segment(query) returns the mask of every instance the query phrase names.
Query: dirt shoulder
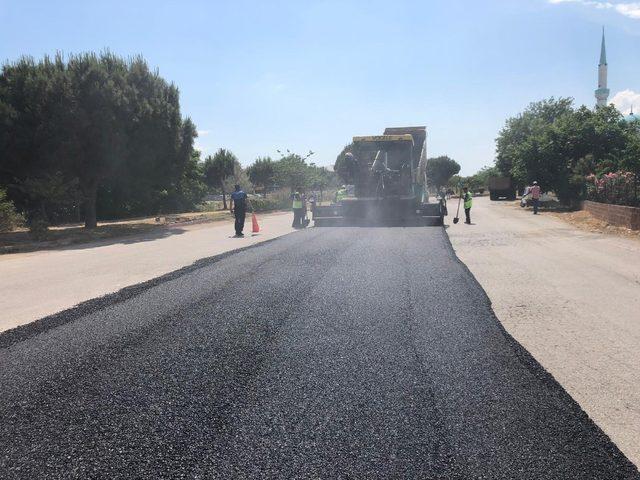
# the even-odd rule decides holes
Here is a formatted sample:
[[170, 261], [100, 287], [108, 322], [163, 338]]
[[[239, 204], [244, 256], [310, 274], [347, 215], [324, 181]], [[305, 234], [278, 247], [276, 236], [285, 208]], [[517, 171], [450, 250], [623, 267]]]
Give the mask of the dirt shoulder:
[[570, 224], [575, 227], [588, 232], [612, 235], [633, 239], [640, 240], [640, 231], [635, 231], [627, 228], [615, 226], [596, 218], [590, 213], [584, 210], [572, 212], [550, 212], [553, 216]]
[[543, 211], [535, 217], [531, 211], [506, 202], [491, 202], [487, 198], [474, 199], [472, 214], [473, 225], [450, 225], [447, 230], [457, 255], [469, 268], [488, 294], [496, 314], [509, 333], [519, 342], [554, 376], [589, 415], [636, 465], [640, 465], [640, 372], [637, 367], [640, 363], [640, 277], [640, 242], [635, 238], [602, 233], [581, 212], [565, 213]]
[[[640, 239], [640, 232], [626, 228], [612, 225], [595, 217], [589, 212], [585, 210], [572, 210], [561, 206], [555, 201], [550, 208], [541, 207], [541, 214], [548, 215], [568, 223], [572, 226], [584, 231], [595, 233], [611, 235], [634, 239]], [[532, 207], [524, 208], [520, 207], [520, 201], [515, 202], [509, 202], [505, 204], [515, 209], [532, 214]]]
[[231, 220], [231, 214], [227, 211], [218, 211], [214, 212], [196, 212], [153, 217], [145, 217], [123, 220], [99, 222], [97, 229], [85, 230], [81, 224], [72, 224], [54, 227], [50, 228], [45, 239], [37, 240], [30, 235], [27, 229], [19, 229], [12, 232], [6, 232], [0, 233], [0, 255], [4, 254], [56, 249], [74, 245], [84, 244], [106, 240], [122, 238], [134, 235], [151, 233], [156, 230], [172, 226], [185, 225]]

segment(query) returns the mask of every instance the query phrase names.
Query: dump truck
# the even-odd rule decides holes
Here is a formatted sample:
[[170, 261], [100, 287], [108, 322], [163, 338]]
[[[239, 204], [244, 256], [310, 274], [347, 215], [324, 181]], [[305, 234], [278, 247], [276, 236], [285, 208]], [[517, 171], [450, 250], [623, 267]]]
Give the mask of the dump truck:
[[446, 210], [445, 199], [430, 202], [427, 189], [426, 168], [426, 126], [386, 128], [382, 135], [362, 136], [353, 136], [353, 151], [347, 155], [346, 160], [354, 181], [354, 195], [343, 199], [332, 205], [315, 207], [313, 218], [315, 226], [403, 225], [442, 225]]
[[491, 177], [488, 181], [488, 187], [490, 194], [490, 200], [495, 201], [502, 199], [511, 200], [516, 200], [516, 190], [510, 177]]

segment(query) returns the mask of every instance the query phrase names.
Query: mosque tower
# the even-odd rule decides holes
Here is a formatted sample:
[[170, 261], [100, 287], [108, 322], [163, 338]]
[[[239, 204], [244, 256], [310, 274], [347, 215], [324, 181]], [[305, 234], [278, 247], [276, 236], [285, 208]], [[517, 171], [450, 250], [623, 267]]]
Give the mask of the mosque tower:
[[601, 48], [600, 59], [598, 67], [598, 88], [595, 92], [595, 96], [597, 100], [597, 106], [606, 106], [610, 91], [607, 87], [607, 81], [608, 67], [606, 57], [604, 27], [603, 27]]

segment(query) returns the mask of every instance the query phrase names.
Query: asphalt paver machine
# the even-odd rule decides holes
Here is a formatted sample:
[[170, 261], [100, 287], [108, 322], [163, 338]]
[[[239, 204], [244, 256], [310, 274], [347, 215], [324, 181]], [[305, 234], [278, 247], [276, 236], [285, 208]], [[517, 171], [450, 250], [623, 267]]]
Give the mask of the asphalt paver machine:
[[313, 214], [314, 226], [356, 226], [379, 225], [391, 226], [442, 225], [446, 209], [444, 199], [429, 202], [426, 175], [426, 127], [407, 127], [387, 128], [382, 135], [353, 137], [353, 151], [346, 156], [346, 165], [354, 181], [354, 195], [343, 199], [332, 205], [316, 206]]

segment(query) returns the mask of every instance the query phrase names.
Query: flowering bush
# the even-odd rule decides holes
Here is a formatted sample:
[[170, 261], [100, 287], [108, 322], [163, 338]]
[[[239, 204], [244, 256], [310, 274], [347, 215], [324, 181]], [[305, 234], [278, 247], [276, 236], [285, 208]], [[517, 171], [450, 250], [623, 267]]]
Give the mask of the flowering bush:
[[638, 179], [636, 175], [630, 172], [619, 171], [619, 172], [605, 174], [599, 177], [593, 174], [586, 176], [587, 186], [587, 198], [591, 200], [606, 203], [619, 205], [636, 206], [640, 204], [640, 200], [638, 197], [639, 190]]

